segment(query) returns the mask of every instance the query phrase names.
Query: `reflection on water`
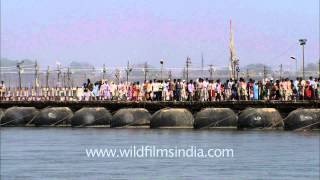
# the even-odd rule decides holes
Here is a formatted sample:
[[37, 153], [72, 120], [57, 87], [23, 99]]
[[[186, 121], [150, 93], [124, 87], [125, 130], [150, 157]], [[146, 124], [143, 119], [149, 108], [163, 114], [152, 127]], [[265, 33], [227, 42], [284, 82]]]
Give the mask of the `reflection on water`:
[[[42, 179], [46, 178], [61, 179], [175, 179], [294, 179], [319, 179], [319, 144], [320, 132], [291, 132], [269, 131], [226, 131], [182, 129], [118, 129], [96, 128], [18, 128], [1, 128], [1, 179]], [[136, 158], [87, 158], [85, 148], [97, 148], [126, 147], [132, 145], [154, 145], [158, 147], [187, 147], [191, 146], [215, 148], [234, 148], [234, 158]]]

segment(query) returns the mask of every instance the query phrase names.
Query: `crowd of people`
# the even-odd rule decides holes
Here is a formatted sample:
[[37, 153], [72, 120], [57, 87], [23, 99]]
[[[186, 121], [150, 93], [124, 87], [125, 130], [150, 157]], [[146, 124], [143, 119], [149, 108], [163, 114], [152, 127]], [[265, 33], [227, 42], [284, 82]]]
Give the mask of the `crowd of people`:
[[116, 83], [112, 81], [104, 80], [100, 80], [93, 83], [89, 79], [80, 87], [59, 87], [15, 88], [6, 88], [5, 83], [2, 81], [0, 85], [0, 99], [6, 101], [93, 101], [215, 101], [238, 100], [279, 100], [284, 101], [307, 100], [320, 100], [320, 79], [311, 77], [308, 79], [296, 78], [294, 81], [287, 78], [278, 80], [267, 79], [257, 80], [250, 79], [246, 81], [245, 79], [241, 78], [237, 80], [230, 79], [225, 81], [205, 79], [199, 78], [188, 82], [180, 79], [157, 80], [157, 79], [141, 82], [122, 82]]

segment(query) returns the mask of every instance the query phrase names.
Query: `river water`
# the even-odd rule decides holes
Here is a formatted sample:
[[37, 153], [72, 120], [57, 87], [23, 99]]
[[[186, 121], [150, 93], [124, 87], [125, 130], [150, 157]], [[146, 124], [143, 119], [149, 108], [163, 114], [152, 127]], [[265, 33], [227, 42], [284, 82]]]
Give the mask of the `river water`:
[[[261, 179], [281, 179], [285, 180], [296, 179], [319, 179], [319, 148], [320, 132], [253, 131], [233, 131], [173, 129], [124, 129], [90, 128], [23, 128], [14, 127], [10, 128], [1, 128], [1, 179], [102, 179], [223, 179], [252, 180]], [[91, 148], [122, 148], [131, 146], [154, 146], [164, 148], [185, 148], [193, 146], [199, 148], [224, 148], [233, 149], [233, 157], [207, 158], [191, 157], [173, 157], [111, 158], [92, 158], [87, 156], [86, 149]]]

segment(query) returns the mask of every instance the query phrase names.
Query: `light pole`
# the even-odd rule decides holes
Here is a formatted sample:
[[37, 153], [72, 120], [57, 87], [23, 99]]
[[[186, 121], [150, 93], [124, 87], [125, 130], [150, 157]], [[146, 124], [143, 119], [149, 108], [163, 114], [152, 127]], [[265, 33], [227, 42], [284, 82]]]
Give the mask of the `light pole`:
[[34, 69], [35, 67], [35, 72], [34, 79], [35, 77], [34, 82], [34, 88], [36, 91], [38, 84], [38, 69], [39, 71], [38, 66], [37, 60], [35, 60], [35, 64]]
[[57, 63], [57, 83], [59, 88], [61, 85], [60, 81], [61, 69], [61, 64], [59, 63]]
[[[233, 77], [235, 80], [235, 74], [237, 70], [238, 67], [239, 69], [239, 59], [238, 58], [234, 60], [233, 61], [233, 65], [232, 63], [233, 68], [232, 68], [234, 72], [233, 73]], [[238, 77], [237, 78], [238, 80]]]
[[71, 80], [70, 82], [71, 78], [71, 74], [72, 74], [70, 70], [70, 67], [68, 67], [67, 70], [67, 79], [69, 89], [71, 86]]
[[[121, 70], [117, 69], [115, 71], [115, 76], [117, 80], [117, 83], [121, 82], [120, 81], [120, 71]], [[127, 82], [128, 80], [128, 73], [127, 75]], [[128, 85], [128, 82], [127, 83]]]
[[267, 72], [266, 69], [266, 65], [263, 65], [263, 81], [267, 80], [266, 79]]
[[130, 65], [128, 60], [126, 70], [126, 78], [127, 84], [129, 79], [129, 74], [132, 70], [132, 68], [130, 68]]
[[246, 71], [246, 77], [248, 81], [250, 78], [249, 70], [247, 68]]
[[144, 70], [144, 80], [146, 83], [147, 78], [148, 68], [148, 64], [149, 63], [145, 62], [143, 72]]
[[191, 63], [191, 59], [188, 55], [186, 62], [186, 81], [189, 82], [189, 66]]
[[50, 68], [48, 65], [46, 75], [46, 88], [49, 88], [49, 74]]
[[161, 75], [160, 76], [162, 81], [163, 79], [163, 68], [164, 60], [162, 59], [160, 60], [161, 68]]
[[172, 78], [172, 71], [170, 70], [169, 69], [168, 78], [169, 79], [171, 80]]
[[213, 64], [209, 64], [211, 65], [207, 65], [209, 66], [210, 80], [213, 80], [213, 72], [215, 71], [214, 66]]
[[18, 68], [19, 82], [19, 89], [21, 92], [22, 84], [21, 76], [22, 70], [22, 64], [25, 62], [23, 61], [19, 62], [18, 62], [16, 67]]
[[66, 88], [66, 72], [63, 72], [63, 86], [62, 87]]
[[103, 81], [105, 79], [106, 69], [105, 64], [103, 64]]
[[295, 62], [295, 67], [296, 65], [295, 69], [296, 73], [295, 72], [297, 78], [298, 76], [298, 72], [297, 63], [297, 59], [295, 57], [291, 56], [290, 58], [294, 60]]
[[304, 63], [304, 47], [307, 41], [307, 39], [299, 39], [299, 43], [302, 47], [302, 69], [303, 79], [305, 79]]
[[238, 80], [240, 69], [238, 65], [237, 65], [235, 69], [237, 73], [237, 82]]

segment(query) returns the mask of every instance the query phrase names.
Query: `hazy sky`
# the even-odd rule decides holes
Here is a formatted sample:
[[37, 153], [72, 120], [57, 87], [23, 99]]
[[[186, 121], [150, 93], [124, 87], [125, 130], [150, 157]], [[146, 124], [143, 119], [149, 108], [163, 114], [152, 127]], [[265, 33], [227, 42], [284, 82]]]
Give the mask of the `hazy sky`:
[[160, 58], [165, 58], [165, 66], [170, 67], [182, 66], [187, 56], [191, 57], [194, 66], [199, 66], [201, 62], [201, 52], [204, 56], [205, 64], [214, 64], [220, 66], [226, 66], [229, 56], [229, 20], [232, 19], [236, 51], [242, 64], [255, 63], [266, 63], [273, 66], [282, 63], [290, 68], [290, 56], [301, 57], [301, 50], [298, 43], [298, 38], [307, 38], [306, 57], [306, 62], [316, 62], [319, 58], [319, 0], [199, 0], [195, 1], [179, 0], [163, 0], [159, 1], [149, 0], [15, 0], [1, 0], [1, 56], [11, 59], [20, 59], [24, 58], [37, 59], [43, 65], [53, 64], [57, 61], [64, 63], [72, 61], [86, 61], [99, 66], [105, 63], [109, 66], [124, 66], [128, 60], [138, 64], [146, 61], [158, 67]]

